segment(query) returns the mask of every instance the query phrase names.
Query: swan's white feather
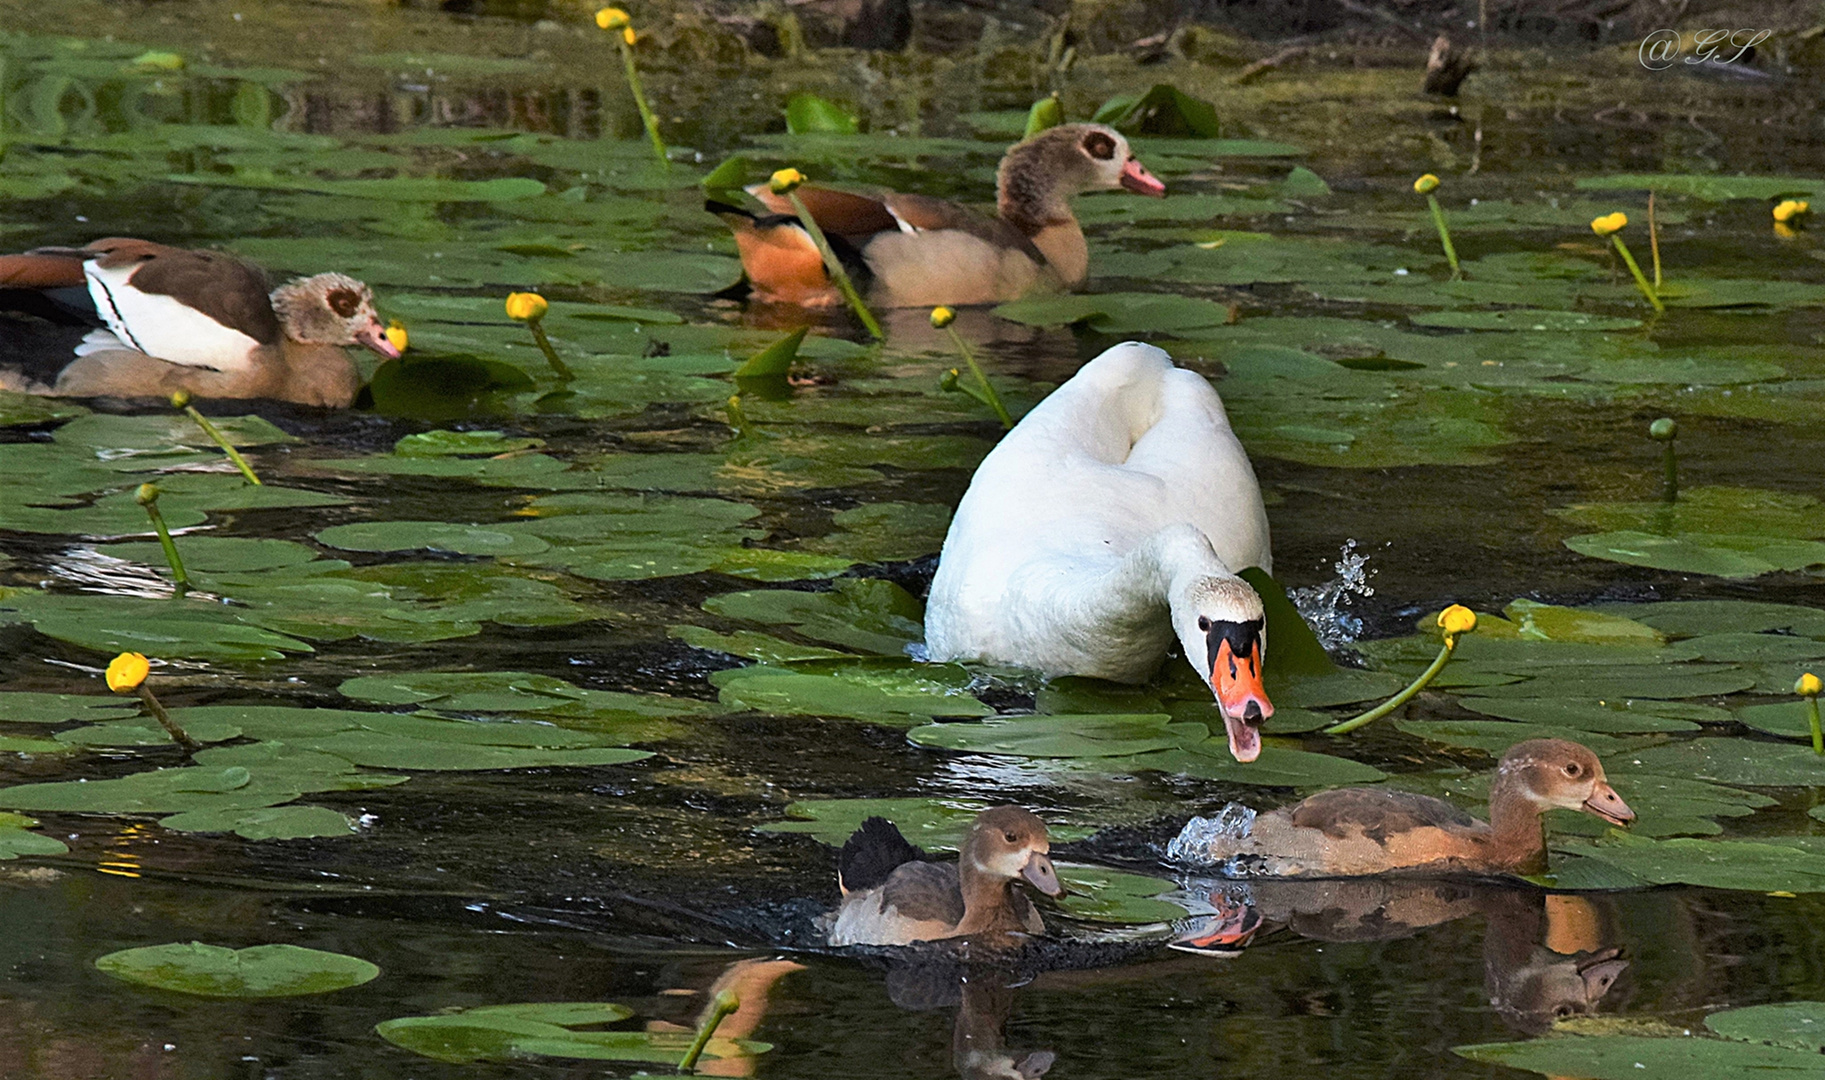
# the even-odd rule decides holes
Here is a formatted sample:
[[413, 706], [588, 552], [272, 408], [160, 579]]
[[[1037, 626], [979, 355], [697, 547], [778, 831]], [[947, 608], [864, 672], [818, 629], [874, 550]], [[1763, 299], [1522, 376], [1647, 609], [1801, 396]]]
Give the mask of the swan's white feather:
[[1176, 368], [1163, 350], [1131, 341], [1111, 348], [1089, 363], [1021, 420], [981, 464], [952, 521], [927, 605], [927, 647], [932, 660], [991, 659], [1045, 670], [1135, 681], [1151, 676], [1175, 634], [1167, 610], [1170, 579], [1181, 573], [1203, 572], [1214, 551], [1218, 573], [1255, 566], [1272, 572], [1268, 525], [1256, 478], [1216, 391], [1198, 373]]

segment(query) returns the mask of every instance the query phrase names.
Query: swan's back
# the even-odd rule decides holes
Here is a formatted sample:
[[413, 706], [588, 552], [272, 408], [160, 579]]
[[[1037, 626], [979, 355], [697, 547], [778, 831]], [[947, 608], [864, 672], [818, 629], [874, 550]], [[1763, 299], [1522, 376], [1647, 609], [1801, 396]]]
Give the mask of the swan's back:
[[1043, 588], [1048, 576], [1103, 572], [1161, 528], [1187, 522], [1206, 535], [1219, 558], [1233, 570], [1256, 565], [1271, 572], [1268, 526], [1256, 479], [1215, 390], [1197, 373], [1176, 368], [1163, 350], [1131, 341], [1106, 350], [1031, 411], [983, 461], [958, 507], [934, 579], [927, 619], [927, 641], [932, 657], [1013, 656], [1002, 644], [1021, 612], [1020, 588]]

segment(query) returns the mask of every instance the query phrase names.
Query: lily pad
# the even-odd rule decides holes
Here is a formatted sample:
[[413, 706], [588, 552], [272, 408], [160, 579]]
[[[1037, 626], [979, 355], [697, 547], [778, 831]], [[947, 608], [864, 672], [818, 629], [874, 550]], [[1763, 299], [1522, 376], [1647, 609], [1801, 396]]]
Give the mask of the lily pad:
[[929, 721], [933, 717], [979, 717], [993, 715], [993, 710], [955, 684], [935, 677], [938, 670], [906, 664], [853, 665], [830, 673], [813, 673], [763, 665], [715, 672], [709, 680], [720, 689], [720, 699], [727, 707], [776, 714], [842, 717], [889, 725], [911, 726]]
[[1080, 758], [1119, 757], [1201, 743], [1210, 735], [1202, 723], [1174, 723], [1169, 715], [1120, 715], [1066, 714], [1054, 716], [1015, 719], [997, 718], [970, 724], [935, 724], [913, 730], [908, 737], [915, 744], [965, 752], [1034, 757]]
[[1580, 312], [1531, 309], [1514, 309], [1491, 311], [1442, 311], [1409, 316], [1410, 321], [1421, 326], [1464, 330], [1562, 332], [1616, 331], [1636, 328], [1642, 325], [1640, 320], [1626, 317], [1606, 316]]
[[428, 550], [464, 555], [531, 555], [546, 551], [550, 545], [543, 539], [523, 531], [431, 521], [376, 521], [333, 526], [314, 534], [320, 542], [347, 550], [378, 552]]
[[380, 968], [370, 962], [350, 956], [284, 944], [266, 945], [235, 949], [193, 942], [143, 947], [110, 953], [94, 961], [98, 970], [128, 982], [186, 994], [220, 998], [269, 998], [324, 993], [365, 984], [380, 975]]
[[327, 808], [307, 806], [285, 806], [263, 809], [214, 811], [192, 811], [160, 819], [160, 824], [166, 828], [188, 832], [232, 832], [248, 840], [313, 838], [347, 836], [356, 832], [355, 824], [346, 815]]
[[1177, 883], [1164, 879], [1080, 864], [1062, 863], [1057, 866], [1058, 876], [1068, 892], [1059, 905], [1071, 916], [1092, 921], [1130, 924], [1168, 921], [1185, 917], [1188, 909], [1162, 898], [1178, 889]]

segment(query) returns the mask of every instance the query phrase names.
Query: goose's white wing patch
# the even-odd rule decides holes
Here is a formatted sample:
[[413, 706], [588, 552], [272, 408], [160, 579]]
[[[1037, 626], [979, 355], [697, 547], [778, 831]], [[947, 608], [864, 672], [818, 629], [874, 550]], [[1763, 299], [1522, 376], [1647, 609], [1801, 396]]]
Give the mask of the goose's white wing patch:
[[228, 327], [169, 296], [146, 293], [135, 288], [127, 281], [137, 266], [103, 269], [92, 259], [84, 264], [89, 290], [99, 312], [109, 329], [125, 346], [172, 363], [227, 372], [243, 371], [252, 365], [250, 355], [260, 344], [247, 334]]
[[110, 330], [98, 328], [87, 333], [82, 341], [74, 350], [74, 355], [81, 357], [103, 352], [127, 350], [128, 346]]

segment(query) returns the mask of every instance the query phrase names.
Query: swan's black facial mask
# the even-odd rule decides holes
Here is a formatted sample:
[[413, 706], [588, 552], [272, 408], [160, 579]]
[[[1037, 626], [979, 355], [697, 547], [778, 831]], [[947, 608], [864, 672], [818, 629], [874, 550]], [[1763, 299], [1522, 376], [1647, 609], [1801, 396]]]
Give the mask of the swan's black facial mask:
[[1261, 641], [1264, 620], [1233, 621], [1200, 619], [1200, 626], [1206, 633], [1211, 685], [1219, 701], [1232, 754], [1239, 762], [1253, 761], [1260, 753], [1259, 722], [1273, 714], [1273, 708], [1262, 684], [1263, 650]]

